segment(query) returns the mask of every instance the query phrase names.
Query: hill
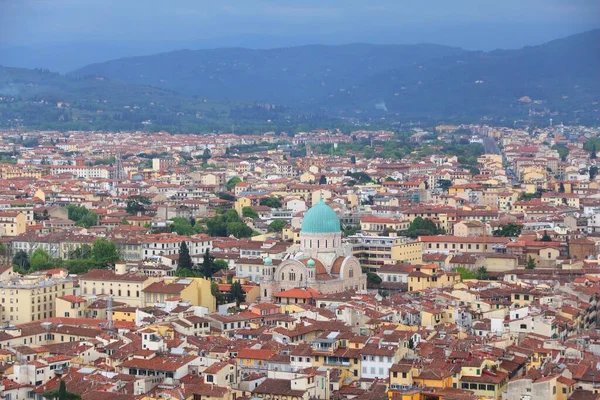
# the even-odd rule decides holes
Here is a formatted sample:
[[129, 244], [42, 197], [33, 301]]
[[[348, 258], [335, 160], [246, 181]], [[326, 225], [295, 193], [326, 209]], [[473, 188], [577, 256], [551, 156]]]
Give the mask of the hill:
[[421, 65], [397, 68], [377, 74], [365, 80], [350, 93], [337, 94], [335, 100], [329, 99], [321, 103], [321, 107], [336, 109], [365, 109], [375, 104], [384, 104], [389, 112], [399, 116], [404, 115], [414, 118], [433, 117], [456, 119], [474, 117], [495, 117], [503, 115], [515, 118], [527, 118], [530, 113], [557, 117], [556, 121], [585, 119], [593, 124], [598, 122], [598, 102], [600, 91], [600, 29], [543, 44], [510, 51], [499, 50], [490, 52], [467, 52], [426, 62]]
[[184, 94], [215, 98], [254, 101], [264, 101], [293, 106], [306, 105], [315, 100], [343, 90], [348, 90], [368, 76], [372, 76], [394, 67], [417, 65], [427, 60], [464, 53], [462, 49], [433, 45], [385, 45], [352, 44], [336, 46], [315, 45], [264, 50], [237, 48], [229, 48], [206, 50], [184, 50], [148, 56], [125, 58], [90, 65], [72, 72], [73, 76], [102, 76], [126, 82], [153, 86], [173, 90]]
[[39, 69], [8, 68], [0, 66], [0, 128], [24, 127], [38, 129], [77, 130], [167, 130], [173, 132], [208, 132], [228, 130], [235, 124], [241, 132], [267, 131], [270, 125], [283, 121], [288, 125], [304, 122], [301, 116], [290, 117], [284, 108], [261, 104], [219, 101], [186, 96], [164, 89], [115, 81], [101, 77], [69, 77]]
[[600, 96], [600, 29], [538, 45], [515, 50], [500, 50], [489, 52], [477, 52], [436, 45], [378, 45], [358, 44], [339, 46], [305, 46], [266, 50], [254, 50], [235, 48], [191, 51], [187, 50], [140, 57], [125, 58], [87, 66], [73, 72], [72, 76], [101, 76], [124, 82], [154, 86], [193, 96], [241, 101], [260, 101], [281, 104], [307, 111], [342, 116], [370, 116], [405, 120], [417, 118], [472, 121], [476, 119], [519, 119], [537, 115], [544, 119], [554, 115], [557, 121], [575, 121], [593, 123], [598, 122], [597, 100]]

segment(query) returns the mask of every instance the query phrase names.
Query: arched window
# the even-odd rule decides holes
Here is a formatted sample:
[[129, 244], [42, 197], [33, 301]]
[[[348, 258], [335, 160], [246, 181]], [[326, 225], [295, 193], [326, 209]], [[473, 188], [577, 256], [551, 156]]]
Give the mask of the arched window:
[[353, 267], [349, 269], [349, 278], [353, 278], [354, 276], [354, 269]]

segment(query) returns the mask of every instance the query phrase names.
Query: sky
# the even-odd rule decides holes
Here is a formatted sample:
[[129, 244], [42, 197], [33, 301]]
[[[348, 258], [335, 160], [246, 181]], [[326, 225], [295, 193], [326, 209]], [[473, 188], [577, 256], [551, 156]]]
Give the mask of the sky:
[[[21, 45], [37, 51], [66, 52], [78, 53], [83, 57], [92, 55], [80, 53], [82, 48], [94, 47], [98, 57], [108, 56], [111, 52], [122, 56], [188, 48], [207, 48], [233, 46], [263, 48], [310, 44], [337, 44], [355, 42], [409, 44], [428, 42], [481, 50], [519, 47], [538, 44], [564, 36], [600, 27], [600, 0], [211, 0], [0, 0], [0, 50]], [[0, 65], [15, 55], [5, 50], [4, 61], [0, 52]]]

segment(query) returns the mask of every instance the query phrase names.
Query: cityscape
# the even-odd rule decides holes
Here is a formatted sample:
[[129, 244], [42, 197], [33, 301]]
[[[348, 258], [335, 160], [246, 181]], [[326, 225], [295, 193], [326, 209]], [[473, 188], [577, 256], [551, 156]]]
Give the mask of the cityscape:
[[[57, 0], [55, 10], [39, 0], [0, 3], [0, 125], [0, 398], [16, 400], [600, 400], [600, 75], [600, 31], [598, 6], [581, 2], [565, 7], [556, 0], [546, 8], [512, 0], [478, 11], [466, 0], [453, 6], [434, 2], [449, 15], [443, 24], [426, 5], [319, 3], [308, 1], [301, 6], [257, 0], [231, 7], [204, 2], [146, 6], [132, 0], [95, 5]], [[364, 33], [346, 29], [364, 17]], [[395, 22], [401, 14], [409, 20], [402, 27]], [[516, 9], [524, 14], [514, 26]]]

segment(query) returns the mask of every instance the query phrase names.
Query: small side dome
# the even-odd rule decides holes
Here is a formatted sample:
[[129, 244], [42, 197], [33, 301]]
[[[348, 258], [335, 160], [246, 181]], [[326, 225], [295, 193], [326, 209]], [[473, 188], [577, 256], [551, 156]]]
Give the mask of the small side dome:
[[264, 260], [264, 265], [272, 265], [272, 259], [270, 257], [266, 257]]
[[314, 268], [315, 266], [315, 262], [312, 258], [307, 261], [307, 267], [310, 268]]

